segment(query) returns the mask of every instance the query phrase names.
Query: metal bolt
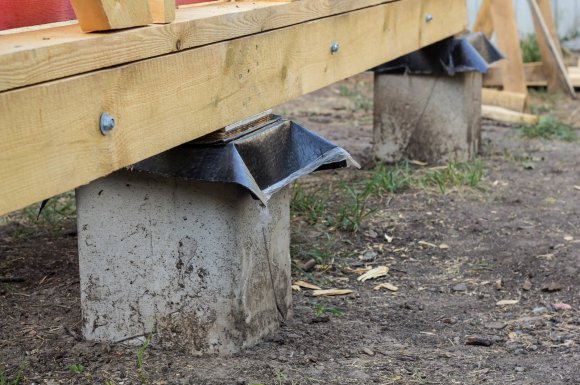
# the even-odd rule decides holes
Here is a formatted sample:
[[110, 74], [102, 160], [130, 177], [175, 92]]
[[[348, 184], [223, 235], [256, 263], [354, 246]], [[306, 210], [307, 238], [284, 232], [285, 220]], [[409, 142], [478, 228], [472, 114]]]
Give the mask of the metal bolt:
[[332, 42], [330, 47], [330, 51], [332, 55], [336, 54], [339, 51], [340, 47], [339, 43], [337, 42]]
[[429, 14], [426, 14], [425, 17], [425, 21], [428, 23], [432, 21], [433, 19], [433, 15]]
[[115, 121], [113, 117], [108, 113], [107, 112], [103, 112], [100, 117], [99, 126], [102, 135], [106, 135], [110, 133], [110, 131], [112, 131], [115, 126]]

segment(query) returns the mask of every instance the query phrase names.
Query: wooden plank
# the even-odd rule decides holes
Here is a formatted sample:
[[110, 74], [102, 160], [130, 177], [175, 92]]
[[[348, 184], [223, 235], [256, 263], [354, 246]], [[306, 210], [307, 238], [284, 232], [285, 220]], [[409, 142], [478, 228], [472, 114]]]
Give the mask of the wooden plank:
[[519, 93], [515, 93], [507, 91], [503, 91], [492, 89], [486, 88], [482, 88], [482, 104], [487, 105], [496, 106], [508, 109], [514, 111], [519, 112], [525, 111], [527, 95]]
[[506, 56], [506, 60], [501, 60], [500, 65], [502, 72], [504, 90], [512, 92], [522, 93], [526, 94], [527, 92], [519, 39], [518, 34], [515, 15], [512, 1], [500, 0], [490, 0], [490, 9], [496, 34], [497, 44], [500, 51]]
[[477, 15], [476, 19], [472, 28], [473, 32], [482, 32], [488, 39], [492, 37], [494, 29], [493, 26], [493, 22], [491, 14], [491, 5], [490, 0], [483, 0]]
[[54, 28], [9, 35], [0, 36], [0, 91], [21, 87], [145, 59], [205, 45], [284, 27], [389, 2], [393, 0], [302, 0], [290, 3], [258, 2], [212, 3], [185, 7], [177, 10], [175, 22], [167, 25], [156, 25], [112, 33], [83, 33], [77, 25]]
[[548, 82], [548, 87], [554, 89], [561, 89], [569, 94], [572, 98], [576, 98], [576, 92], [568, 76], [565, 65], [561, 56], [561, 51], [559, 51], [546, 24], [536, 0], [528, 0], [531, 12], [533, 17], [536, 30], [536, 34], [539, 47], [542, 54], [542, 60], [544, 64], [545, 72]]
[[505, 108], [494, 106], [482, 105], [482, 117], [484, 118], [498, 121], [511, 124], [534, 124], [538, 123], [539, 119], [536, 115], [527, 114], [513, 111], [509, 110]]
[[537, 0], [537, 2], [540, 12], [543, 17], [547, 27], [548, 31], [549, 31], [557, 51], [561, 56], [562, 50], [560, 42], [560, 38], [555, 25], [553, 14], [551, 6], [552, 0]]
[[122, 2], [115, 0], [70, 0], [81, 28], [85, 32], [102, 31], [128, 28], [147, 25], [152, 23], [153, 21], [147, 0], [134, 0]]
[[[17, 28], [65, 21], [74, 20], [76, 17], [69, 0], [0, 0], [0, 31]], [[179, 5], [203, 2], [204, 0], [176, 0]]]
[[154, 23], [169, 23], [175, 20], [176, 4], [175, 0], [148, 0], [151, 13]]
[[[0, 94], [0, 215], [83, 184], [114, 171], [218, 129], [234, 122], [416, 50], [465, 30], [467, 17], [465, 2], [461, 0], [402, 0], [264, 33], [223, 42], [96, 72], [6, 92]], [[108, 136], [101, 135], [98, 126], [99, 116], [106, 111], [116, 119], [116, 127]], [[339, 52], [331, 55], [330, 46], [334, 40], [340, 44]], [[425, 22], [425, 12], [433, 16], [432, 22]]]
[[[539, 63], [524, 63], [524, 70], [527, 86], [536, 87], [543, 87], [547, 86], [546, 76], [544, 75], [542, 63], [538, 62]], [[489, 68], [487, 73], [484, 74], [483, 81], [483, 87], [502, 87], [503, 83], [502, 70], [499, 66], [494, 65]]]

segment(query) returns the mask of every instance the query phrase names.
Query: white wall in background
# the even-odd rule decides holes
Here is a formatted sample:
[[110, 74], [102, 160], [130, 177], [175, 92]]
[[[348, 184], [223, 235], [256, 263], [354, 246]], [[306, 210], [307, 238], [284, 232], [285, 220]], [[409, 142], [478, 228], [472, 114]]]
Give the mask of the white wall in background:
[[[553, 11], [555, 16], [555, 20], [558, 31], [561, 37], [571, 36], [580, 31], [580, 0], [552, 0]], [[520, 34], [525, 35], [530, 34], [534, 32], [533, 24], [527, 0], [513, 0], [517, 19], [518, 19], [518, 27]], [[472, 26], [475, 19], [482, 0], [467, 0], [470, 26]]]

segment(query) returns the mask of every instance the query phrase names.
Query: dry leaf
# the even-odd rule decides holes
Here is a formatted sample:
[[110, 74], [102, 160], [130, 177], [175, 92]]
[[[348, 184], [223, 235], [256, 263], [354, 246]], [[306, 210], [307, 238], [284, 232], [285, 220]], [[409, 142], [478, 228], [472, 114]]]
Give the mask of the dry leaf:
[[565, 235], [567, 236], [564, 236], [564, 240], [569, 242], [574, 240], [574, 237], [569, 235]]
[[421, 166], [427, 166], [428, 164], [428, 163], [417, 160], [410, 160], [409, 163], [414, 165]]
[[449, 249], [449, 246], [447, 244], [443, 243], [439, 245], [439, 248], [443, 250], [445, 250]]
[[392, 243], [393, 239], [394, 238], [386, 234], [384, 234], [384, 236], [385, 240], [389, 243]]
[[432, 243], [431, 243], [424, 241], [419, 241], [418, 244], [420, 245], [436, 248], [438, 248], [438, 246]]
[[499, 279], [495, 281], [495, 286], [496, 290], [501, 290], [502, 288], [502, 283], [503, 285], [502, 279]]
[[357, 275], [361, 275], [369, 271], [371, 269], [369, 268], [362, 268], [362, 267], [360, 268], [353, 269], [349, 268], [347, 269], [348, 271]]
[[580, 186], [574, 186], [574, 190], [575, 189], [580, 191]]
[[519, 303], [519, 300], [501, 300], [496, 303], [497, 306], [514, 305]]
[[300, 286], [296, 285], [292, 285], [291, 287], [293, 291], [295, 291], [300, 292], [301, 290]]
[[373, 269], [369, 271], [368, 271], [357, 278], [358, 281], [364, 282], [370, 279], [373, 279], [385, 276], [388, 274], [389, 268], [386, 266], [380, 266], [378, 267]]
[[294, 285], [299, 287], [314, 290], [320, 290], [322, 289], [318, 286], [301, 280], [302, 281], [298, 281], [294, 282]]
[[377, 291], [383, 288], [393, 292], [397, 292], [399, 289], [399, 288], [389, 283], [383, 283], [374, 287], [373, 290]]
[[312, 295], [317, 297], [320, 296], [332, 296], [345, 295], [353, 293], [353, 290], [347, 289], [336, 289], [332, 288], [334, 289], [320, 290], [316, 290], [312, 292]]

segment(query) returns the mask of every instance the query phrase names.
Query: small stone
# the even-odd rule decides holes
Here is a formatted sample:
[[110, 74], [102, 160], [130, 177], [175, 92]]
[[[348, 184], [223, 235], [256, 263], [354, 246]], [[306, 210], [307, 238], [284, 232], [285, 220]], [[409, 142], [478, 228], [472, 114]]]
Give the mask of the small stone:
[[372, 262], [376, 259], [377, 255], [377, 253], [372, 251], [367, 251], [360, 257], [358, 258], [360, 259], [364, 262]]
[[371, 238], [377, 238], [378, 234], [373, 230], [371, 229], [366, 232], [366, 235], [370, 237]]
[[466, 284], [462, 283], [461, 283], [454, 286], [453, 286], [452, 290], [456, 292], [462, 292], [467, 291], [467, 287]]
[[374, 356], [375, 352], [370, 349], [366, 347], [365, 347], [361, 349], [362, 352], [370, 356]]
[[532, 286], [532, 284], [530, 280], [526, 279], [522, 287], [522, 288], [524, 291], [528, 291], [531, 290]]
[[545, 313], [549, 310], [545, 307], [537, 307], [532, 310], [532, 313], [536, 315], [540, 315]]
[[542, 291], [547, 292], [556, 292], [562, 290], [562, 288], [560, 284], [556, 282], [553, 282], [546, 285], [542, 288]]
[[506, 323], [495, 321], [485, 324], [485, 326], [486, 328], [491, 329], [500, 330], [505, 328], [506, 327]]
[[487, 338], [479, 336], [468, 336], [465, 341], [465, 345], [478, 346], [484, 346], [488, 347], [492, 345], [494, 343], [488, 338]]
[[314, 268], [316, 264], [316, 260], [314, 259], [310, 259], [310, 260], [306, 262], [303, 266], [303, 269], [306, 273], [307, 272], [311, 271]]
[[516, 367], [515, 370], [517, 372], [524, 372], [525, 369], [522, 367]]

